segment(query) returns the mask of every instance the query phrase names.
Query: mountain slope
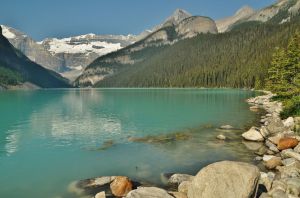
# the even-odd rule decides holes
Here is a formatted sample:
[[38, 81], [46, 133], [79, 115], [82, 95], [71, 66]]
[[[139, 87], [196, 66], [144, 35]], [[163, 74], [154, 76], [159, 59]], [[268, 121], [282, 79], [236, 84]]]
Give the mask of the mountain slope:
[[181, 41], [175, 44], [171, 47], [167, 47], [154, 54], [142, 63], [134, 64], [129, 67], [124, 68], [114, 75], [109, 76], [96, 84], [95, 87], [255, 87], [259, 87], [263, 84], [275, 47], [285, 47], [291, 35], [293, 35], [300, 26], [300, 17], [298, 16], [291, 19], [291, 22], [287, 22], [283, 24], [278, 24], [270, 22], [264, 23], [246, 23], [235, 28], [231, 31], [226, 33], [213, 35], [214, 34], [202, 35]]
[[[106, 55], [98, 58], [88, 66], [80, 77], [76, 79], [75, 84], [81, 86], [89, 86], [93, 85], [102, 80], [106, 77], [112, 75], [117, 72], [124, 67], [136, 64], [139, 64], [151, 57], [151, 56], [167, 46], [172, 45], [180, 40], [187, 38], [190, 38], [202, 33], [210, 33], [217, 34], [217, 28], [215, 22], [211, 19], [207, 17], [197, 16], [193, 16], [188, 18], [182, 17], [171, 17], [163, 23], [162, 28], [161, 28], [150, 34], [143, 39], [127, 47], [115, 52]], [[174, 20], [179, 18], [183, 20], [180, 21]]]
[[6, 81], [1, 80], [0, 84], [3, 86], [10, 85], [10, 84], [14, 85], [26, 82], [29, 82], [37, 86], [44, 88], [53, 88], [66, 87], [70, 87], [70, 86], [66, 79], [63, 78], [59, 75], [52, 71], [46, 69], [30, 60], [24, 55], [19, 51], [13, 47], [10, 43], [2, 34], [2, 29], [0, 26], [0, 65], [1, 71], [6, 71], [4, 72], [8, 75], [4, 75]]

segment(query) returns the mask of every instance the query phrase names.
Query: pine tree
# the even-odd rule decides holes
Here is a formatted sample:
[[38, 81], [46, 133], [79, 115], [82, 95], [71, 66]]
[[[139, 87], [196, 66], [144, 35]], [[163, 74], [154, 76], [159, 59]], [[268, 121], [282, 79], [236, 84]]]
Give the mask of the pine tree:
[[274, 53], [270, 68], [268, 70], [268, 76], [269, 76], [266, 83], [266, 87], [271, 91], [280, 95], [281, 95], [287, 91], [287, 85], [288, 83], [285, 78], [284, 71], [285, 66], [287, 62], [286, 54], [284, 49], [282, 48], [276, 48]]
[[290, 98], [294, 96], [299, 95], [300, 87], [300, 34], [298, 30], [290, 40], [288, 46], [286, 50], [282, 48], [276, 48], [275, 53], [274, 51], [273, 57], [270, 68], [268, 70], [268, 77], [266, 85], [267, 88], [277, 94], [279, 97]]
[[298, 30], [293, 37], [291, 39], [288, 46], [286, 54], [287, 58], [287, 62], [285, 65], [284, 72], [285, 78], [287, 81], [290, 88], [289, 90], [289, 94], [293, 96], [298, 95], [300, 94], [300, 73], [300, 33]]

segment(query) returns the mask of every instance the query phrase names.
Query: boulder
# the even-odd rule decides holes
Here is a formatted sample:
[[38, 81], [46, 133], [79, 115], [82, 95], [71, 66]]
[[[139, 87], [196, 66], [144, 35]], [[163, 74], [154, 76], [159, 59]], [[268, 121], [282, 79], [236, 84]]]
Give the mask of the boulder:
[[169, 178], [168, 182], [169, 184], [173, 184], [178, 185], [183, 182], [186, 181], [191, 181], [194, 177], [194, 176], [186, 174], [174, 174]]
[[269, 123], [267, 127], [267, 131], [268, 130], [270, 134], [276, 134], [284, 131], [284, 125], [282, 121], [279, 117], [271, 117], [269, 121]]
[[263, 137], [266, 138], [268, 137], [270, 133], [269, 132], [265, 126], [263, 126], [260, 128], [260, 132]]
[[162, 189], [155, 187], [140, 187], [135, 190], [130, 191], [127, 195], [126, 198], [160, 198], [175, 198], [169, 194], [168, 193], [168, 192]]
[[286, 166], [290, 166], [294, 164], [294, 162], [295, 164], [297, 160], [294, 158], [289, 158], [282, 160], [283, 165]]
[[272, 151], [276, 153], [280, 152], [279, 151], [275, 144], [274, 144], [268, 140], [266, 140], [265, 143], [266, 146]]
[[268, 191], [271, 189], [273, 180], [274, 180], [275, 176], [275, 174], [271, 172], [267, 173], [261, 172], [259, 183], [265, 186]]
[[95, 198], [106, 198], [105, 192], [103, 191], [98, 193], [95, 195]]
[[244, 133], [242, 135], [243, 138], [250, 141], [264, 141], [264, 138], [256, 127], [252, 127], [251, 129]]
[[277, 147], [279, 150], [283, 150], [296, 147], [298, 145], [299, 141], [297, 139], [293, 138], [281, 138], [278, 143]]
[[131, 181], [130, 181], [128, 177], [120, 176], [119, 176], [114, 179], [114, 180], [110, 185], [110, 187], [112, 194], [118, 197], [122, 197], [127, 195], [132, 189], [133, 185]]
[[283, 123], [285, 125], [283, 126], [289, 129], [293, 129], [295, 125], [294, 118], [292, 117], [287, 118]]
[[272, 158], [264, 162], [265, 167], [268, 169], [273, 169], [277, 167], [277, 166], [281, 166], [282, 164], [281, 158], [279, 157], [272, 157]]
[[268, 138], [269, 141], [276, 145], [278, 145], [280, 139], [284, 137], [285, 136], [281, 133], [277, 134]]
[[191, 181], [184, 181], [181, 183], [180, 184], [178, 187], [178, 192], [181, 192], [187, 194], [188, 190], [188, 188], [191, 184]]
[[295, 152], [300, 153], [300, 142], [294, 149]]
[[214, 163], [204, 168], [196, 175], [188, 189], [188, 198], [198, 198], [202, 197], [209, 198], [231, 198], [235, 197], [242, 198], [248, 198], [256, 195], [257, 188], [260, 175], [259, 169], [255, 166], [247, 163], [239, 162], [225, 161]]
[[217, 139], [222, 140], [226, 140], [226, 137], [223, 135], [221, 134], [217, 136]]
[[295, 152], [291, 149], [286, 149], [288, 150], [283, 150], [281, 153], [282, 157], [285, 158], [295, 158], [296, 160], [300, 161], [300, 154], [296, 152]]

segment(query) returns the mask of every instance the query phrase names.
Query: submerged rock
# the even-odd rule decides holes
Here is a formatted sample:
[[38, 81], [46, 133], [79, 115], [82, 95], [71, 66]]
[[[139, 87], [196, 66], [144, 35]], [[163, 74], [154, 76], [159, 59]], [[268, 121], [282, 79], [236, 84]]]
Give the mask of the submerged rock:
[[230, 129], [234, 129], [234, 127], [230, 125], [223, 125], [218, 128], [223, 129], [228, 129], [226, 130]]
[[255, 166], [250, 164], [240, 162], [222, 161], [224, 162], [219, 162], [209, 165], [201, 170], [195, 177], [192, 182], [188, 189], [188, 198], [197, 198], [201, 197], [210, 198], [231, 198], [235, 197], [242, 198], [248, 198], [255, 195], [260, 175], [259, 169]]
[[226, 137], [223, 135], [221, 134], [216, 137], [216, 138], [220, 140], [226, 140]]
[[168, 193], [168, 192], [162, 189], [155, 187], [140, 187], [135, 190], [130, 191], [127, 195], [126, 198], [175, 198], [169, 194]]
[[168, 183], [169, 184], [173, 184], [178, 185], [185, 181], [189, 181], [193, 180], [194, 176], [186, 174], [174, 174], [169, 178]]
[[262, 147], [264, 146], [262, 142], [255, 142], [243, 140], [243, 142], [242, 142], [246, 147], [247, 149], [253, 151], [257, 151]]
[[130, 181], [128, 177], [120, 176], [119, 176], [114, 179], [114, 180], [110, 185], [110, 187], [112, 194], [118, 197], [123, 197], [125, 196], [132, 190], [133, 186], [132, 182]]
[[104, 177], [100, 177], [89, 179], [82, 180], [73, 182], [69, 185], [68, 190], [70, 193], [78, 195], [78, 196], [83, 195], [94, 195], [102, 191], [108, 191], [106, 192], [110, 193], [110, 184], [115, 178], [115, 176], [106, 176]]
[[234, 126], [228, 125], [223, 125], [221, 126], [215, 130], [222, 131], [240, 131], [241, 129], [233, 127]]
[[259, 129], [255, 127], [252, 127], [251, 129], [244, 133], [242, 135], [243, 138], [250, 141], [264, 141], [264, 138], [259, 131]]
[[97, 149], [97, 150], [101, 151], [99, 150], [106, 150], [114, 146], [115, 144], [116, 143], [112, 140], [107, 140], [109, 141], [105, 141], [102, 145], [102, 146]]
[[130, 137], [129, 136], [128, 141], [132, 142], [143, 143], [154, 143], [152, 144], [159, 143], [166, 143], [171, 142], [182, 141], [190, 139], [192, 136], [191, 134], [187, 133], [175, 133], [173, 134], [167, 134], [154, 136], [138, 137]]

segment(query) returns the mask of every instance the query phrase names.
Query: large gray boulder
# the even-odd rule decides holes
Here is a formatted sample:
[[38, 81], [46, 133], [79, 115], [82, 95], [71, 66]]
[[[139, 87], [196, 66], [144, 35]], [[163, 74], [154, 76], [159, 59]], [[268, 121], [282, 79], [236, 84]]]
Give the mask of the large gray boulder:
[[242, 134], [242, 137], [247, 140], [252, 141], [264, 141], [264, 138], [260, 132], [258, 128], [254, 127], [251, 128], [246, 132]]
[[222, 161], [209, 165], [201, 170], [195, 177], [192, 182], [188, 189], [188, 197], [192, 198], [248, 198], [255, 197], [257, 189], [259, 179], [260, 175], [259, 169], [255, 166], [247, 163], [239, 162], [226, 161]]
[[284, 125], [282, 121], [279, 117], [272, 117], [269, 121], [269, 126], [268, 124], [267, 129], [271, 135], [272, 135], [283, 132], [285, 129]]
[[127, 194], [126, 198], [173, 198], [173, 196], [169, 195], [165, 190], [155, 187], [141, 187], [137, 188], [139, 189], [133, 190]]

